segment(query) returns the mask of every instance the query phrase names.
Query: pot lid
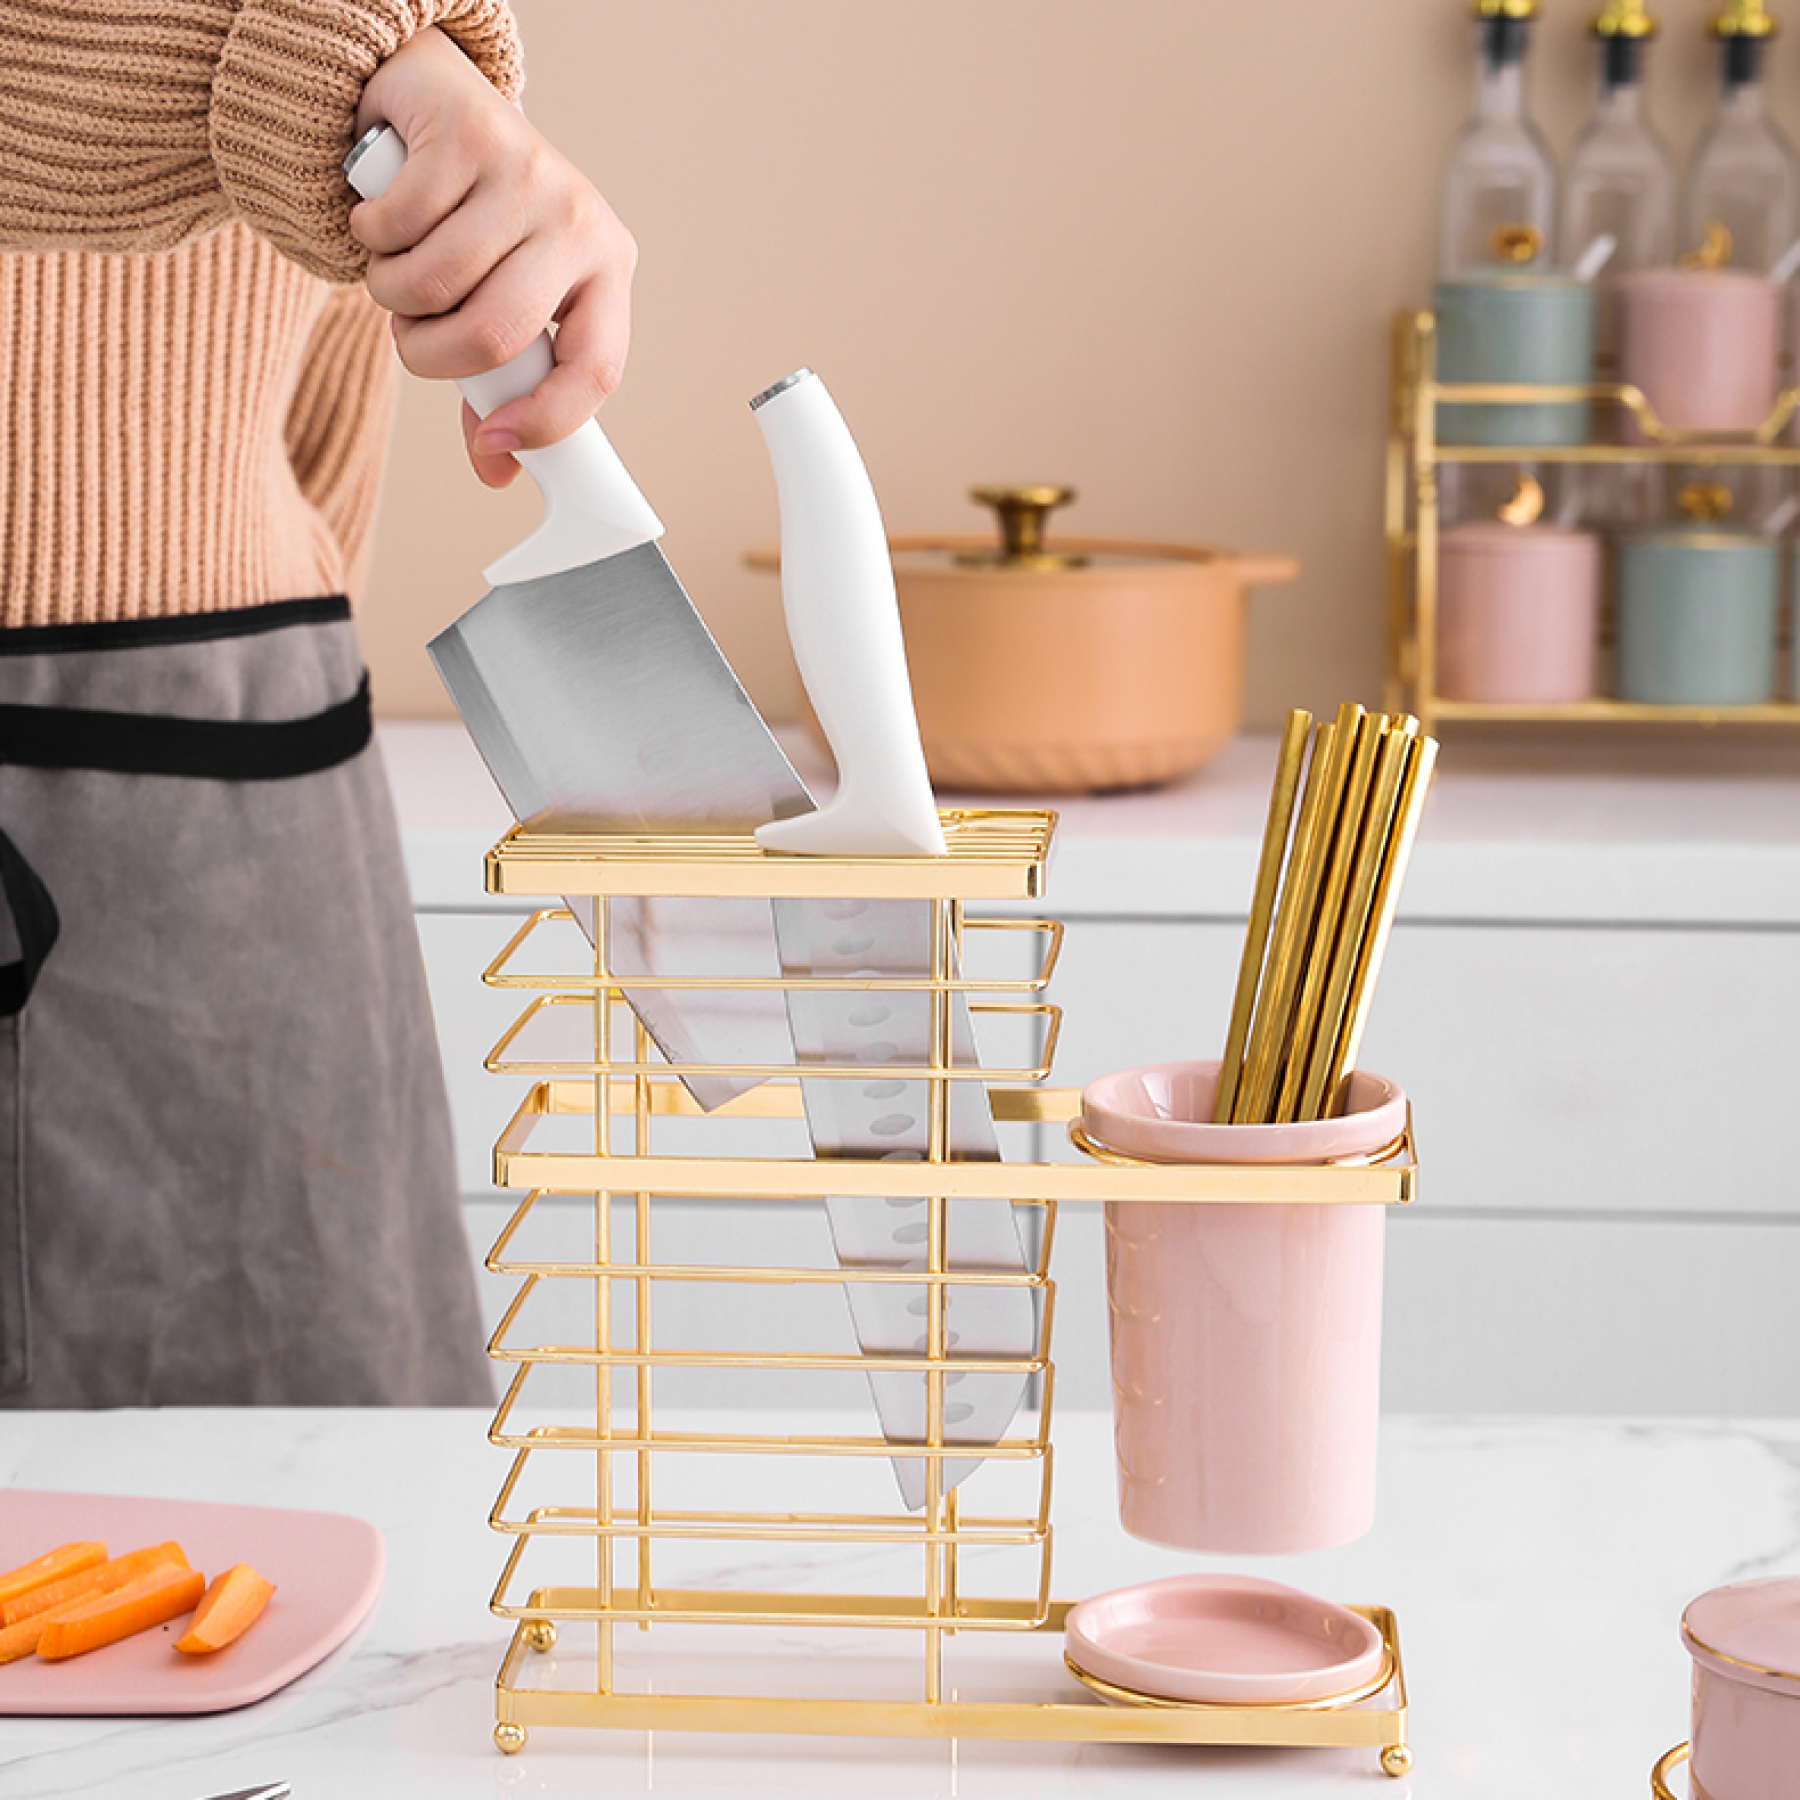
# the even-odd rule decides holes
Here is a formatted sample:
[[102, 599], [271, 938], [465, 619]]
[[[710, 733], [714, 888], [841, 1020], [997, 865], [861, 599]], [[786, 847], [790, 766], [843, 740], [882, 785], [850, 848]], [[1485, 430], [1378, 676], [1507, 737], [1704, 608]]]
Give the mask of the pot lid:
[[1681, 1633], [1688, 1650], [1721, 1674], [1780, 1692], [1800, 1691], [1800, 1577], [1775, 1577], [1720, 1586], [1691, 1602], [1682, 1616]]
[[1047, 541], [1049, 513], [1076, 500], [1076, 490], [1066, 485], [1042, 484], [1023, 486], [979, 485], [968, 490], [970, 500], [993, 509], [995, 536], [985, 539], [968, 534], [894, 537], [890, 540], [897, 572], [959, 572], [979, 576], [983, 572], [1053, 576], [1064, 573], [1153, 568], [1233, 560], [1231, 553], [1202, 546], [1129, 540], [1068, 538], [1055, 547]]

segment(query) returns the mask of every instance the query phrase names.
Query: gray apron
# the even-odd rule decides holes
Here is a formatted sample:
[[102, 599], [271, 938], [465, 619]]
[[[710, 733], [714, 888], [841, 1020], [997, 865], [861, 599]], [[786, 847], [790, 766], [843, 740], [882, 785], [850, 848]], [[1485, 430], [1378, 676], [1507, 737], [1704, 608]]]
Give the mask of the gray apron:
[[492, 1396], [453, 1164], [448, 1109], [389, 792], [370, 732], [366, 681], [346, 602], [332, 597], [192, 617], [0, 631], [0, 638], [0, 1149], [0, 1406], [487, 1403]]

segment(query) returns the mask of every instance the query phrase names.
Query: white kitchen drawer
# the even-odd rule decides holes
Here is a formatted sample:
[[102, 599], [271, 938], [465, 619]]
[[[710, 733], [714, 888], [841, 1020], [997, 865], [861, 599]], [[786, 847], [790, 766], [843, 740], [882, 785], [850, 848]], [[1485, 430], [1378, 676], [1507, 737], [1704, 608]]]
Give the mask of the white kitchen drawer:
[[[1422, 1162], [1422, 1207], [1527, 1213], [1789, 1214], [1797, 1203], [1786, 1126], [1800, 1091], [1800, 933], [1781, 930], [1491, 926], [1404, 922], [1394, 931], [1360, 1062], [1401, 1082], [1413, 1101]], [[1224, 1038], [1244, 928], [1237, 922], [1100, 921], [1072, 921], [1055, 995], [1067, 1013], [1056, 1080], [1073, 1086], [1113, 1068], [1186, 1056], [1216, 1056]]]
[[[1800, 1224], [1674, 1220], [1470, 1218], [1432, 1212], [1390, 1213], [1384, 1310], [1383, 1409], [1395, 1413], [1448, 1413], [1792, 1416], [1800, 1402]], [[1099, 1208], [1063, 1208], [1055, 1249], [1057, 1404], [1077, 1408], [1110, 1406], [1103, 1219]]]

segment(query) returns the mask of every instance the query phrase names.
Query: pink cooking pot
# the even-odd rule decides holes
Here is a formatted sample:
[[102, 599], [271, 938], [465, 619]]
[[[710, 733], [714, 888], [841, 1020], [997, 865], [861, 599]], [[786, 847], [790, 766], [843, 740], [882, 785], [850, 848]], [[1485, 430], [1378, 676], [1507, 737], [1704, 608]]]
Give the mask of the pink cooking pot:
[[[1689, 1784], [1693, 1800], [1793, 1800], [1800, 1791], [1800, 1577], [1783, 1577], [1730, 1584], [1710, 1591], [1689, 1604], [1683, 1616], [1680, 1635], [1693, 1660]], [[1673, 1795], [1665, 1780], [1680, 1752], [1673, 1752], [1659, 1765], [1654, 1786], [1661, 1795]]]

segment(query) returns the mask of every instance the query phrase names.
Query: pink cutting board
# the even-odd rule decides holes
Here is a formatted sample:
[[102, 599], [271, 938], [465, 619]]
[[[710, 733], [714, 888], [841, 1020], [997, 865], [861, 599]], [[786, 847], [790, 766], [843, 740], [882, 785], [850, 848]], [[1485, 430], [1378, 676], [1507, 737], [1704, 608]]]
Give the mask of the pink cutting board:
[[215, 1653], [192, 1657], [173, 1648], [186, 1626], [185, 1618], [75, 1658], [48, 1664], [33, 1656], [0, 1666], [0, 1714], [106, 1715], [200, 1713], [231, 1709], [265, 1698], [318, 1664], [368, 1616], [382, 1588], [386, 1546], [374, 1526], [346, 1515], [191, 1501], [13, 1490], [0, 1492], [0, 1570], [14, 1568], [69, 1540], [104, 1539], [112, 1556], [173, 1538], [209, 1580], [238, 1561], [250, 1563], [277, 1586], [266, 1612], [240, 1640]]

